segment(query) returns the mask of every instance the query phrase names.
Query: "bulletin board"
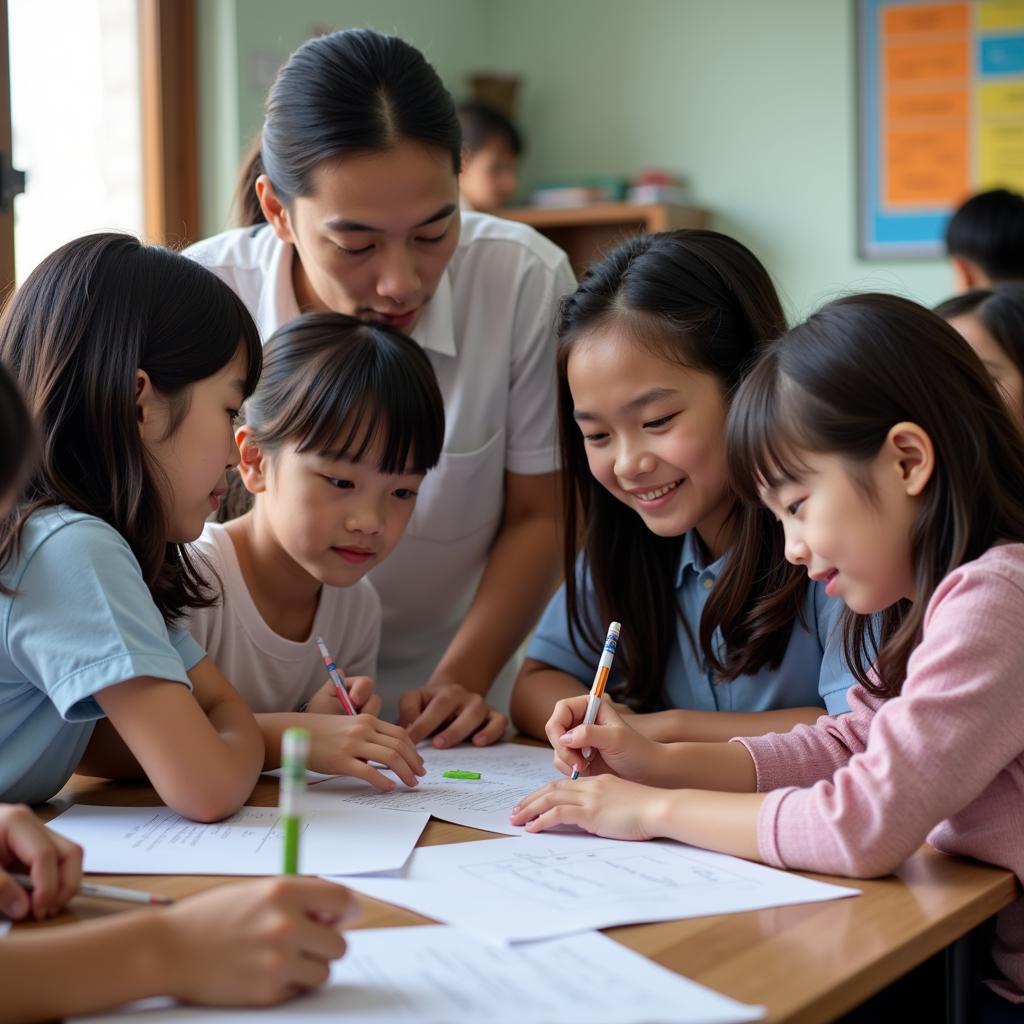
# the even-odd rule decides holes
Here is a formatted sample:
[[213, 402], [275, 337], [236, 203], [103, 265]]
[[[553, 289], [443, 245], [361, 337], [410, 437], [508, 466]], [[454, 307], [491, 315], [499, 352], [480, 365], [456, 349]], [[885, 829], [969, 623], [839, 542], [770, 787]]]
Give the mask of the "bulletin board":
[[971, 193], [1000, 186], [1024, 192], [1024, 0], [974, 0], [940, 3], [917, 0], [857, 0], [859, 95], [859, 248], [867, 259], [941, 255], [946, 221], [955, 208]]

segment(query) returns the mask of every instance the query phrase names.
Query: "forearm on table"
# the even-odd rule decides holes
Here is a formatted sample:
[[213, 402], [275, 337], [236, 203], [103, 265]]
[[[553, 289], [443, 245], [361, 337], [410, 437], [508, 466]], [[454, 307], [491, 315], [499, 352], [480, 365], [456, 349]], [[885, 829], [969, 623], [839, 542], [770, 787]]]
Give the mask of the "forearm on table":
[[651, 802], [650, 827], [653, 834], [702, 848], [756, 861], [762, 860], [759, 852], [757, 822], [761, 806], [765, 798], [763, 794], [708, 792], [692, 789], [665, 792]]
[[510, 523], [501, 529], [493, 547], [472, 604], [433, 675], [460, 682], [468, 690], [485, 695], [494, 679], [536, 623], [553, 591], [559, 575], [559, 543], [556, 529], [550, 518], [542, 516]]
[[828, 713], [820, 707], [801, 707], [759, 712], [694, 711], [682, 709], [674, 709], [637, 716], [629, 721], [643, 736], [662, 742], [688, 742], [707, 743], [726, 742], [736, 736], [759, 736], [777, 732], [787, 732], [800, 723], [813, 725], [821, 715]]
[[276, 713], [259, 713], [254, 716], [262, 734], [265, 748], [264, 771], [280, 768], [282, 740], [284, 732], [291, 727], [308, 727], [311, 720], [310, 715], [297, 712], [278, 712]]
[[757, 777], [754, 761], [747, 749], [741, 743], [719, 742], [703, 743], [685, 742], [664, 744], [660, 749], [662, 753], [652, 771], [644, 780], [647, 784], [676, 789], [688, 789], [738, 793], [754, 793], [757, 788]]
[[0, 987], [5, 992], [0, 1002], [0, 1023], [55, 1018], [103, 1010], [129, 1001], [167, 992], [169, 976], [163, 939], [162, 912], [143, 911], [114, 916], [106, 919], [16, 932], [0, 942]]
[[558, 701], [564, 699], [578, 696], [586, 692], [586, 687], [577, 679], [569, 674], [541, 663], [528, 660], [516, 681], [510, 704], [511, 719], [516, 728], [527, 736], [546, 741], [545, 727]]

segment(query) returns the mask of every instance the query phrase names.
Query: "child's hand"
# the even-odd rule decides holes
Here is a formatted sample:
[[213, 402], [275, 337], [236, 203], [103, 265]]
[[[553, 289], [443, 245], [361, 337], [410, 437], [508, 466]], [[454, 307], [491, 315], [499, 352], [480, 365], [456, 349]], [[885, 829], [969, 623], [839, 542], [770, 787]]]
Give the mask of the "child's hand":
[[223, 886], [183, 901], [160, 914], [167, 947], [159, 953], [171, 973], [168, 993], [181, 1001], [214, 1005], [270, 1005], [322, 984], [329, 976], [330, 962], [342, 956], [346, 947], [338, 926], [350, 923], [359, 915], [357, 905], [345, 888], [320, 879], [295, 877]]
[[[574, 768], [579, 767], [580, 774], [592, 776], [609, 773], [644, 782], [664, 754], [660, 745], [642, 736], [625, 721], [607, 699], [602, 699], [594, 725], [583, 725], [589, 698], [585, 695], [558, 701], [545, 728], [546, 734], [553, 748], [555, 767], [565, 775], [571, 775]], [[591, 747], [591, 760], [585, 762], [582, 752], [583, 747]]]
[[[26, 806], [0, 805], [0, 914], [15, 920], [25, 917], [31, 909], [36, 919], [42, 919], [62, 909], [79, 888], [81, 883], [82, 849], [77, 845], [46, 828]], [[30, 875], [33, 883], [32, 893], [27, 892], [2, 869]]]
[[439, 748], [453, 746], [470, 737], [474, 746], [486, 746], [497, 742], [503, 738], [508, 725], [507, 717], [488, 705], [483, 697], [454, 682], [437, 682], [402, 694], [399, 703], [399, 724], [405, 727], [414, 743], [435, 733], [432, 746]]
[[371, 715], [360, 714], [356, 716], [332, 715], [310, 715], [303, 723], [310, 733], [309, 769], [323, 774], [352, 776], [368, 782], [383, 793], [395, 790], [395, 782], [367, 763], [371, 761], [388, 767], [408, 786], [413, 787], [426, 770], [411, 738], [401, 727], [382, 721]]
[[525, 826], [527, 831], [538, 832], [561, 825], [573, 825], [595, 834], [609, 838], [625, 840], [644, 840], [654, 838], [658, 833], [650, 823], [656, 819], [658, 805], [664, 795], [664, 791], [640, 785], [607, 775], [592, 778], [550, 782], [519, 803], [510, 818], [512, 824]]
[[[380, 698], [373, 693], [374, 683], [371, 678], [364, 676], [353, 676], [345, 680], [350, 699], [358, 711], [375, 716], [379, 715], [382, 704]], [[305, 711], [310, 713], [323, 714], [344, 714], [334, 683], [329, 680], [309, 701]]]

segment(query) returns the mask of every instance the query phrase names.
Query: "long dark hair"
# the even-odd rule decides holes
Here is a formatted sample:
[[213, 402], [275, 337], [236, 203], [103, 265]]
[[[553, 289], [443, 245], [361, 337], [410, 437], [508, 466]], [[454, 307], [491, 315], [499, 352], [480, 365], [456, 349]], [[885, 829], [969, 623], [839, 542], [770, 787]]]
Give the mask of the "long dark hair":
[[35, 454], [35, 442], [29, 413], [13, 379], [5, 367], [0, 363], [0, 506], [14, 499], [23, 477]]
[[397, 37], [366, 29], [349, 29], [310, 39], [294, 52], [279, 73], [268, 94], [263, 128], [246, 159], [235, 194], [240, 226], [253, 226], [265, 222], [255, 191], [255, 180], [265, 172], [282, 202], [311, 194], [312, 171], [324, 161], [355, 153], [390, 149], [405, 138], [450, 152], [454, 175], [460, 171], [462, 137], [454, 103], [434, 68], [416, 48]]
[[[1024, 540], [1024, 440], [983, 365], [959, 334], [938, 316], [911, 301], [890, 295], [866, 294], [832, 301], [766, 351], [739, 390], [728, 418], [727, 441], [730, 475], [736, 488], [748, 501], [757, 501], [759, 482], [799, 478], [802, 470], [800, 452], [837, 453], [852, 463], [855, 482], [868, 489], [869, 483], [857, 470], [877, 454], [892, 426], [902, 421], [914, 422], [928, 433], [935, 450], [935, 469], [925, 489], [910, 539], [916, 601], [900, 601], [883, 612], [877, 642], [871, 617], [844, 611], [845, 653], [858, 681], [869, 691], [886, 699], [900, 694], [909, 656], [919, 641], [928, 600], [942, 579], [960, 565], [978, 557], [996, 542]], [[876, 680], [869, 674], [874, 654]]]
[[[1003, 284], [991, 289], [975, 289], [946, 300], [933, 308], [934, 312], [947, 321], [968, 314], [973, 315], [998, 344], [1020, 373], [1024, 377], [1024, 284]], [[1017, 412], [1024, 416], [1024, 408]]]
[[[600, 485], [589, 471], [583, 438], [575, 422], [567, 369], [576, 340], [587, 332], [619, 321], [662, 358], [716, 375], [728, 400], [764, 341], [785, 332], [785, 316], [769, 276], [755, 256], [738, 241], [713, 231], [682, 230], [630, 239], [587, 271], [576, 292], [563, 301], [559, 315], [558, 392], [560, 440], [567, 481], [564, 514], [567, 531], [565, 582], [570, 638], [580, 656], [582, 644], [593, 657], [600, 651], [606, 622], [614, 618], [623, 622], [618, 661], [626, 683], [619, 695], [644, 711], [665, 705], [665, 669], [675, 640], [680, 613], [672, 596], [683, 538], [657, 536], [646, 528], [641, 519]], [[704, 609], [699, 644], [722, 678], [730, 679], [782, 661], [794, 620], [800, 615], [806, 580], [784, 562], [782, 535], [770, 514], [735, 503], [729, 526], [735, 538], [727, 565]], [[599, 622], [590, 621], [580, 595], [574, 562], [577, 538], [595, 589]], [[712, 637], [720, 627], [725, 649], [718, 652]]]
[[168, 543], [165, 511], [155, 467], [148, 456], [138, 428], [135, 381], [138, 369], [146, 371], [156, 391], [171, 401], [170, 436], [189, 410], [190, 385], [216, 373], [233, 359], [241, 346], [247, 357], [246, 395], [253, 390], [261, 369], [261, 347], [257, 329], [241, 300], [211, 272], [181, 255], [122, 234], [106, 233], [85, 236], [61, 247], [41, 262], [13, 297], [0, 322], [0, 357], [13, 372], [37, 426], [40, 452], [19, 505], [0, 525], [0, 567], [14, 556], [27, 517], [42, 507], [63, 504], [103, 519], [125, 538], [139, 563], [145, 581], [166, 622], [173, 622], [186, 608], [207, 605], [211, 600], [183, 545]]
[[[300, 453], [309, 452], [358, 462], [375, 442], [380, 442], [378, 470], [383, 473], [425, 472], [436, 465], [442, 452], [445, 425], [443, 400], [432, 365], [420, 346], [405, 335], [386, 326], [335, 313], [313, 313], [294, 319], [275, 332], [265, 345], [263, 371], [258, 386], [244, 406], [244, 422], [251, 428], [253, 441], [270, 456], [288, 444]], [[233, 473], [222, 522], [246, 511], [253, 503], [237, 475]]]

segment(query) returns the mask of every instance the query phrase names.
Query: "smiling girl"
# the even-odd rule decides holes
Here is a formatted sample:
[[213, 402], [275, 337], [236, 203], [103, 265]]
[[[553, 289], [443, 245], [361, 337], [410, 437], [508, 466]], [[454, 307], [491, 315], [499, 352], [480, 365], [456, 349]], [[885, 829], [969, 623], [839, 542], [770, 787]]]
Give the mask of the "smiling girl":
[[628, 240], [590, 270], [561, 310], [558, 369], [561, 440], [569, 484], [564, 511], [567, 536], [582, 536], [580, 558], [566, 555], [566, 584], [550, 604], [531, 643], [513, 696], [512, 714], [519, 729], [540, 737], [556, 700], [579, 693], [592, 680], [608, 621], [621, 620], [622, 630], [611, 688], [615, 698], [637, 712], [636, 728], [660, 739], [727, 739], [739, 732], [767, 732], [846, 710], [845, 692], [853, 681], [835, 630], [842, 604], [784, 564], [781, 532], [771, 515], [742, 507], [726, 476], [725, 422], [733, 392], [765, 341], [786, 329], [783, 312], [767, 272], [748, 249], [727, 236], [712, 231], [680, 231]]
[[[862, 295], [832, 302], [767, 350], [736, 394], [727, 429], [731, 475], [746, 500], [762, 500], [784, 526], [787, 559], [845, 601], [844, 632], [858, 683], [849, 693], [850, 713], [776, 734], [717, 744], [652, 744], [605, 704], [595, 727], [582, 727], [586, 698], [561, 702], [547, 728], [564, 772], [579, 759], [578, 748], [591, 745], [610, 774], [549, 786], [525, 800], [512, 819], [534, 831], [567, 822], [604, 835], [636, 839], [663, 836], [783, 867], [865, 877], [894, 871], [925, 840], [942, 851], [989, 861], [1024, 877], [1024, 703], [1020, 700], [1024, 607], [1024, 443], [981, 362], [951, 327], [922, 307], [894, 296]], [[1024, 1002], [1024, 901], [1018, 900], [998, 915], [993, 959], [1005, 978], [996, 986], [1009, 1000]], [[881, 619], [880, 644], [870, 660], [863, 643], [876, 613]]]
[[557, 577], [559, 561], [553, 319], [557, 300], [575, 286], [564, 252], [524, 225], [480, 214], [460, 214], [457, 198], [462, 139], [453, 100], [421, 53], [400, 39], [367, 30], [349, 30], [310, 40], [293, 53], [270, 90], [258, 150], [246, 169], [240, 193], [244, 227], [194, 245], [187, 254], [208, 266], [238, 292], [266, 336], [301, 312], [335, 312], [361, 317], [411, 334], [436, 370], [446, 410], [446, 434], [440, 463], [424, 483], [405, 537], [390, 559], [370, 573], [384, 610], [378, 686], [388, 716], [396, 714], [415, 740], [434, 733], [439, 746], [474, 736], [482, 744], [500, 739], [508, 723], [484, 699], [543, 608]]

